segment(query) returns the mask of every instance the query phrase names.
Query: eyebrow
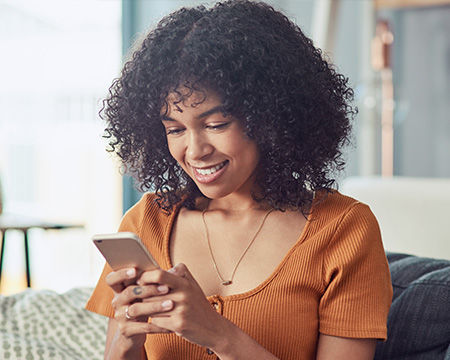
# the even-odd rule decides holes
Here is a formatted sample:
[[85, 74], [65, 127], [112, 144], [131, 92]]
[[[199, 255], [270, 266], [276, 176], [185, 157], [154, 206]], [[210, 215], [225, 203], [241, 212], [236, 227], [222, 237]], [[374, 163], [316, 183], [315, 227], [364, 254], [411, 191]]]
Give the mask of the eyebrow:
[[[207, 117], [211, 115], [219, 112], [223, 112], [223, 105], [218, 105], [202, 113], [195, 117], [199, 119]], [[174, 119], [165, 115], [163, 115], [161, 120], [164, 121], [178, 121]]]

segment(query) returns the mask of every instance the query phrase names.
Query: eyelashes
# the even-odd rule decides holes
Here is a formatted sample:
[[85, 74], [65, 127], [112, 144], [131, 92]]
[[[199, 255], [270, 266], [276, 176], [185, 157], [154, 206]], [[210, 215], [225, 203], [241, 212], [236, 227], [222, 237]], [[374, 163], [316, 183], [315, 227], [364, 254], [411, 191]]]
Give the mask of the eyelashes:
[[[214, 131], [221, 130], [227, 128], [230, 124], [230, 122], [224, 122], [226, 123], [213, 124], [209, 124], [205, 125], [205, 129], [211, 130]], [[185, 130], [185, 128], [169, 128], [167, 129], [166, 130], [166, 135], [178, 135], [184, 132]]]
[[207, 125], [206, 128], [214, 130], [217, 130], [225, 128], [231, 123], [229, 122], [224, 122], [226, 123], [222, 123], [214, 125]]
[[166, 131], [166, 135], [175, 135], [180, 133], [184, 130], [182, 129], [167, 129]]

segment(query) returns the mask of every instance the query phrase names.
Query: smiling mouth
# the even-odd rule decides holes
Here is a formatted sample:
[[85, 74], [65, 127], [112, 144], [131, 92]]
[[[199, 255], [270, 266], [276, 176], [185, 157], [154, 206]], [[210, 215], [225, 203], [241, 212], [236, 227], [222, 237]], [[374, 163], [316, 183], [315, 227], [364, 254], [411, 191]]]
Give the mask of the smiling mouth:
[[209, 167], [210, 168], [197, 168], [193, 167], [194, 171], [194, 175], [197, 181], [203, 184], [206, 184], [211, 183], [218, 179], [226, 170], [225, 168], [228, 164], [230, 160], [225, 160], [225, 161], [217, 165]]
[[209, 168], [205, 168], [199, 169], [201, 168], [195, 168], [195, 171], [199, 173], [201, 175], [208, 175], [212, 174], [216, 172], [222, 168], [227, 164], [228, 160], [225, 161], [215, 166]]

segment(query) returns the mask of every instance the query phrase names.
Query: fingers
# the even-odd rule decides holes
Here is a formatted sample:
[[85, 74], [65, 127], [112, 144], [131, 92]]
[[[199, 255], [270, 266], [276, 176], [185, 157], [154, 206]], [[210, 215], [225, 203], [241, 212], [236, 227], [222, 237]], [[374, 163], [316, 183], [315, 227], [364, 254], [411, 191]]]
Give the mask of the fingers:
[[137, 275], [136, 269], [132, 268], [122, 269], [117, 271], [113, 271], [106, 276], [106, 282], [112, 289], [115, 293], [119, 293], [123, 291], [127, 284], [128, 283], [132, 282], [136, 279]]
[[[176, 289], [185, 285], [186, 280], [180, 275], [182, 272], [175, 267], [166, 271], [158, 269], [147, 271], [142, 274], [137, 281], [137, 285], [156, 284], [166, 285], [172, 289]], [[180, 271], [180, 273], [177, 272]]]
[[132, 285], [127, 287], [119, 294], [115, 296], [112, 302], [113, 308], [117, 309], [123, 306], [131, 304], [137, 302], [144, 301], [147, 299], [151, 300], [156, 296], [161, 296], [167, 294], [170, 290], [168, 286], [164, 285], [152, 284], [153, 285], [138, 286]]
[[[136, 286], [136, 281], [142, 275], [135, 269], [129, 268], [114, 271], [107, 275], [106, 280], [107, 284], [111, 287], [115, 294], [112, 303], [115, 313], [114, 317], [118, 324], [120, 333], [126, 337], [130, 337], [150, 333], [171, 333], [171, 331], [148, 322], [149, 317], [154, 315], [158, 316], [174, 308], [174, 302], [160, 297], [170, 292], [170, 287], [162, 282], [154, 281], [160, 279], [167, 279], [164, 275], [169, 273], [159, 270], [151, 271], [156, 273], [146, 276], [151, 280]], [[173, 279], [178, 277], [170, 274]], [[176, 283], [172, 279], [171, 284]]]
[[170, 299], [163, 300], [146, 302], [135, 303], [128, 306], [128, 311], [125, 308], [123, 317], [124, 315], [126, 318], [125, 312], [127, 311], [128, 315], [132, 319], [137, 318], [135, 319], [143, 318], [151, 316], [152, 317], [157, 316], [166, 312], [173, 310], [175, 305], [174, 301]]
[[[134, 334], [141, 334], [148, 331], [155, 332], [160, 332], [164, 329], [155, 325], [152, 327], [140, 326], [136, 326], [136, 324], [147, 324], [149, 320], [150, 316], [158, 315], [171, 310], [174, 308], [174, 302], [171, 300], [160, 300], [162, 301], [157, 301], [143, 305], [143, 303], [138, 303], [122, 306], [115, 311], [114, 318], [121, 327], [121, 331], [124, 336], [131, 336]], [[130, 325], [133, 330], [128, 332]]]
[[[136, 269], [124, 269], [110, 273], [106, 279], [108, 285], [115, 291], [115, 295], [112, 304], [117, 315], [116, 318], [123, 322], [133, 320], [137, 322], [146, 322], [149, 317], [169, 311], [174, 308], [174, 302], [183, 300], [186, 296], [186, 291], [191, 288], [189, 279], [194, 279], [184, 264], [179, 264], [168, 271], [158, 269], [147, 271], [141, 274], [137, 273]], [[126, 286], [125, 281], [133, 281], [137, 279], [137, 285]], [[171, 298], [167, 299], [164, 295], [171, 293]], [[128, 318], [125, 318], [125, 309], [128, 309]]]
[[153, 285], [134, 286], [130, 286], [126, 288], [123, 292], [124, 297], [128, 304], [135, 300], [148, 298], [151, 297], [163, 295], [169, 293], [169, 287], [166, 285], [151, 284]]
[[172, 268], [167, 271], [176, 275], [190, 280], [194, 280], [195, 281], [194, 277], [193, 277], [188, 268], [185, 264], [181, 263], [180, 263], [176, 265]]
[[126, 321], [128, 322], [119, 322], [118, 325], [121, 335], [128, 337], [145, 334], [152, 333], [171, 333], [171, 331], [160, 327], [152, 323], [144, 322]]
[[182, 278], [182, 281], [187, 280], [185, 283], [189, 284], [191, 289], [195, 288], [200, 292], [203, 294], [203, 292], [200, 286], [197, 282], [194, 277], [190, 272], [188, 268], [185, 264], [181, 263], [180, 263], [167, 271]]

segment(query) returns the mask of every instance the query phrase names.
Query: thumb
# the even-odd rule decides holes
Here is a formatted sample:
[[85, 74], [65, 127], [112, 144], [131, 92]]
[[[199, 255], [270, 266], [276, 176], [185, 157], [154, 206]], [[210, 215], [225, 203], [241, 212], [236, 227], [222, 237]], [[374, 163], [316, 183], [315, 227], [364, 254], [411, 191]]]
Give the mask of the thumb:
[[191, 284], [204, 298], [206, 296], [205, 295], [201, 287], [190, 272], [188, 268], [185, 264], [181, 263], [179, 263], [172, 268], [168, 270], [170, 272], [187, 280], [187, 282]]
[[186, 265], [182, 263], [178, 263], [172, 268], [167, 271], [178, 276], [183, 277], [190, 280], [195, 280], [191, 273]]

